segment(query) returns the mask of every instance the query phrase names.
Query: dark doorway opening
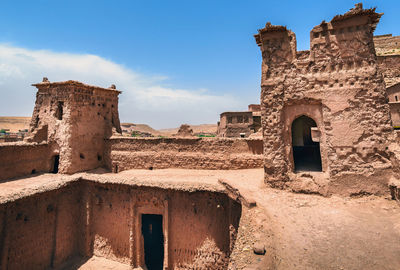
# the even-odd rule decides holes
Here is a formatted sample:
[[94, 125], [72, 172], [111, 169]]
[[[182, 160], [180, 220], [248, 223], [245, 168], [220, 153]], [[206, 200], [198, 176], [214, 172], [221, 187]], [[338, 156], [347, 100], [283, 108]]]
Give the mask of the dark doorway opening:
[[162, 215], [142, 214], [142, 233], [144, 240], [144, 251], [145, 263], [148, 270], [163, 270], [164, 250], [164, 241], [162, 225]]
[[56, 174], [57, 172], [58, 174], [59, 166], [59, 160], [60, 156], [59, 155], [55, 155], [53, 158], [53, 164], [52, 173]]
[[320, 151], [320, 146], [319, 142], [313, 142], [311, 134], [311, 127], [317, 127], [316, 122], [312, 119], [308, 117], [303, 115], [295, 119], [292, 124], [292, 141], [293, 153], [294, 165], [295, 171], [322, 171], [322, 167]]

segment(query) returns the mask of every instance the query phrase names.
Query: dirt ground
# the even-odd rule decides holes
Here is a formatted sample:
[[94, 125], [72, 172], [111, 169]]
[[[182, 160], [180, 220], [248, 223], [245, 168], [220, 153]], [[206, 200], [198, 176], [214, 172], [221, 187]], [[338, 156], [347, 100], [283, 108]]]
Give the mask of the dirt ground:
[[[242, 195], [256, 201], [258, 213], [254, 210], [250, 217], [255, 225], [264, 219], [266, 227], [272, 234], [259, 235], [259, 239], [253, 239], [252, 242], [264, 241], [267, 247], [267, 256], [271, 256], [272, 264], [268, 260], [260, 261], [258, 269], [400, 269], [400, 205], [395, 201], [385, 198], [372, 196], [357, 198], [347, 198], [335, 197], [327, 198], [315, 195], [297, 194], [265, 187], [262, 182], [262, 173], [255, 169], [246, 182], [231, 179], [225, 181], [240, 190]], [[256, 264], [253, 269], [257, 269]]]

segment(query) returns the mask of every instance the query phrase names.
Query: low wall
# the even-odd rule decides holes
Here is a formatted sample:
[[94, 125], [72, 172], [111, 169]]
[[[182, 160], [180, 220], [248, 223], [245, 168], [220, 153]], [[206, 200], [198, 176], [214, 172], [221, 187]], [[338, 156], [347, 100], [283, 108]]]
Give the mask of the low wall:
[[136, 267], [145, 265], [145, 257], [142, 218], [144, 214], [161, 215], [164, 247], [164, 265], [171, 269], [195, 269], [200, 266], [204, 269], [227, 269], [229, 257], [235, 242], [241, 215], [241, 205], [223, 193], [202, 190], [190, 192], [152, 187], [140, 187], [121, 184], [99, 183], [86, 180], [78, 180], [56, 190], [51, 190], [13, 201], [0, 204], [0, 269], [67, 269], [71, 262], [95, 255]]
[[197, 169], [236, 169], [259, 168], [263, 167], [262, 143], [262, 139], [240, 139], [218, 138], [112, 138], [107, 141], [108, 158], [106, 161], [107, 166], [115, 172], [131, 169], [157, 169], [174, 168]]
[[17, 142], [15, 143], [0, 143], [0, 180], [8, 179], [9, 178], [27, 175], [38, 172], [49, 172], [52, 166], [51, 161], [50, 152], [50, 148], [48, 144], [47, 144]]

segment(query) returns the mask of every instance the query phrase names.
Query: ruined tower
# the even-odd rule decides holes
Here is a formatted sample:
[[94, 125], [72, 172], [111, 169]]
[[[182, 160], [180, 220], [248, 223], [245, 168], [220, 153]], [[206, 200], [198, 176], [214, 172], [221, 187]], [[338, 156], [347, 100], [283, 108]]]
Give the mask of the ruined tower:
[[[310, 51], [297, 51], [295, 34], [283, 26], [274, 26], [269, 23], [254, 36], [262, 52], [261, 98], [264, 156], [265, 182], [272, 186], [325, 194], [344, 186], [352, 192], [366, 192], [375, 193], [387, 188], [391, 165], [388, 146], [391, 142], [392, 128], [384, 81], [378, 68], [373, 39], [373, 33], [382, 14], [376, 13], [374, 9], [364, 9], [360, 3], [343, 15], [337, 15], [329, 22], [324, 21], [310, 32]], [[317, 173], [304, 173], [304, 171], [314, 171]]]
[[30, 126], [29, 135], [24, 139], [28, 142], [48, 143], [49, 147], [49, 171], [65, 173], [72, 173], [96, 168], [104, 165], [105, 145], [104, 140], [110, 137], [115, 132], [121, 133], [118, 110], [118, 96], [121, 92], [115, 89], [114, 84], [109, 88], [103, 88], [84, 84], [76, 81], [54, 82], [49, 82], [47, 78], [43, 78], [43, 82], [32, 85], [38, 88], [36, 97], [36, 101]]

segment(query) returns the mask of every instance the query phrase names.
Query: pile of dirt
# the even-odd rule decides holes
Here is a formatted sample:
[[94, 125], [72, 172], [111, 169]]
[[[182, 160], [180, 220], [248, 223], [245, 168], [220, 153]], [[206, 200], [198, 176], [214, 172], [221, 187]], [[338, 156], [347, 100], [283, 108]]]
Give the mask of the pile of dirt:
[[179, 137], [192, 137], [193, 135], [193, 129], [189, 126], [191, 125], [186, 124], [182, 124], [179, 129], [177, 133], [175, 134], [174, 135], [174, 136]]

